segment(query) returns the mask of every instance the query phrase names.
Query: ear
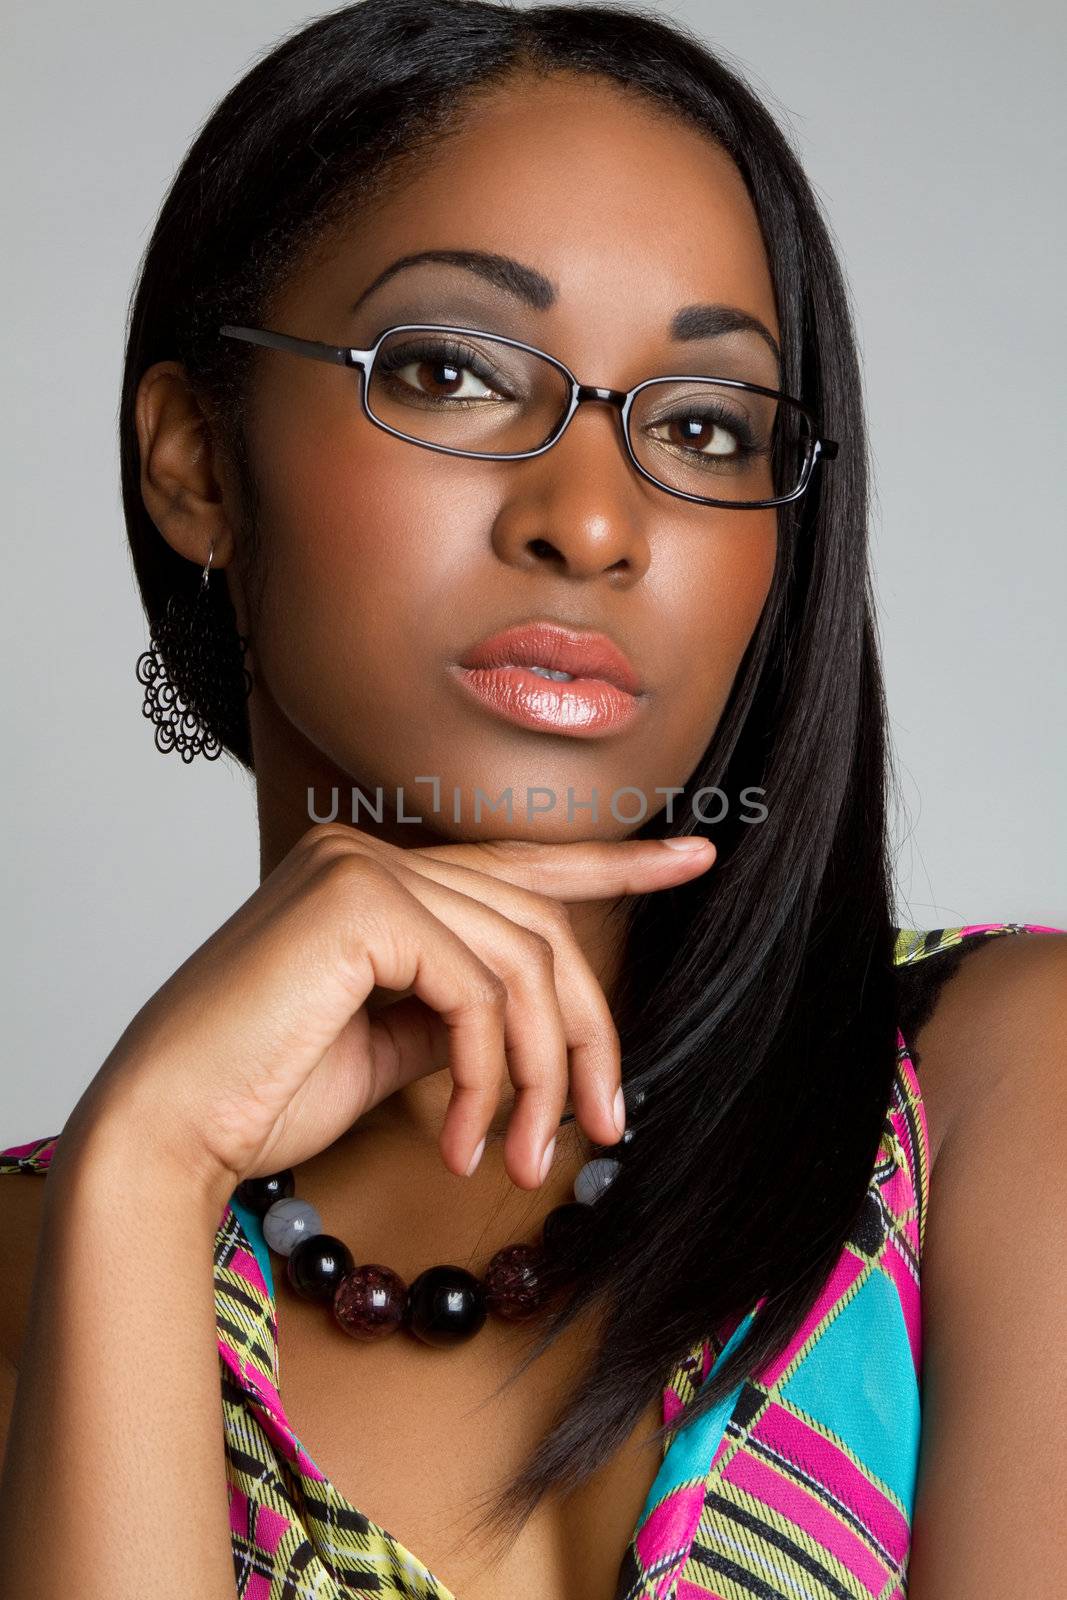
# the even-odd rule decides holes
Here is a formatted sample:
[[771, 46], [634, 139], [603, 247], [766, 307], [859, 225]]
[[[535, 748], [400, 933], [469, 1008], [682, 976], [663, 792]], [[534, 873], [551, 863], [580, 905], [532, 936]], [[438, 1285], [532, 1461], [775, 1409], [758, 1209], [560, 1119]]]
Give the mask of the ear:
[[135, 406], [135, 420], [140, 451], [142, 496], [148, 512], [163, 538], [174, 550], [202, 568], [212, 550], [212, 568], [225, 568], [233, 562], [236, 546], [227, 500], [230, 493], [224, 482], [208, 420], [194, 394], [182, 365], [174, 361], [161, 361], [149, 367], [140, 379]]

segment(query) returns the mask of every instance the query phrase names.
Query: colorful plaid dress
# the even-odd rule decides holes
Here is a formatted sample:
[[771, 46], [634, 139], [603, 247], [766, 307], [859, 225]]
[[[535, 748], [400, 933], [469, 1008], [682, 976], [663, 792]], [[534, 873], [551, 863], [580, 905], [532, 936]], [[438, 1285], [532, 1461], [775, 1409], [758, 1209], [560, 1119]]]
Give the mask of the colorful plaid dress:
[[[662, 1461], [619, 1570], [617, 1600], [904, 1600], [920, 1433], [921, 1369], [920, 1267], [928, 1200], [928, 1150], [924, 1107], [910, 1051], [899, 1030], [897, 1071], [865, 1208], [814, 1308], [779, 1358], [666, 1443]], [[457, 1600], [415, 1555], [338, 1493], [289, 1426], [281, 1395], [271, 1262], [258, 1219], [233, 1198], [220, 1216], [214, 1247], [214, 1283], [231, 1533], [238, 1597], [254, 1600]], [[989, 935], [1065, 931], [1034, 924], [998, 923], [936, 930], [898, 930], [894, 962], [902, 967]], [[746, 1334], [752, 1311], [724, 1341], [706, 1338], [669, 1374], [663, 1389], [663, 1421], [676, 1417], [724, 1353]], [[58, 1136], [0, 1150], [0, 1173], [46, 1173]]]

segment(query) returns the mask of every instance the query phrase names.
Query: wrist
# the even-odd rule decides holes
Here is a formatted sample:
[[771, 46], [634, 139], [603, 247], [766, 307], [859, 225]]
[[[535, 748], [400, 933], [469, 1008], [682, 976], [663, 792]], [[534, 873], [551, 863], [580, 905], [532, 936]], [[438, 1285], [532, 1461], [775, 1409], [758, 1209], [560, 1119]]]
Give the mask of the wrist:
[[92, 1106], [79, 1102], [59, 1137], [49, 1172], [48, 1188], [54, 1195], [58, 1189], [75, 1190], [80, 1194], [106, 1193], [114, 1197], [131, 1196], [138, 1205], [174, 1202], [194, 1218], [200, 1217], [214, 1228], [235, 1187], [234, 1176], [196, 1152], [195, 1143], [176, 1138], [174, 1121], [160, 1108], [144, 1109], [132, 1102]]

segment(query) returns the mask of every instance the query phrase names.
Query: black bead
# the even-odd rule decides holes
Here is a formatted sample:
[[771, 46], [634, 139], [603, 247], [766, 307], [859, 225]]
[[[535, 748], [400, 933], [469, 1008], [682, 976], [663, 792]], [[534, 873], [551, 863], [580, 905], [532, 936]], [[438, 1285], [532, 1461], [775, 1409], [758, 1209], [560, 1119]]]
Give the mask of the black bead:
[[592, 1207], [576, 1202], [566, 1202], [554, 1208], [546, 1215], [542, 1227], [542, 1239], [546, 1253], [551, 1258], [558, 1258], [564, 1251], [575, 1250], [576, 1264], [581, 1265], [586, 1253], [582, 1246], [588, 1242], [591, 1223]]
[[279, 1173], [246, 1179], [239, 1184], [235, 1192], [237, 1200], [255, 1215], [261, 1218], [276, 1200], [293, 1197], [295, 1189], [295, 1177], [292, 1169], [285, 1169]]
[[624, 1097], [627, 1115], [627, 1125], [634, 1120], [639, 1120], [641, 1114], [648, 1102], [648, 1090], [642, 1087], [633, 1089], [624, 1089]]
[[464, 1341], [478, 1332], [486, 1321], [487, 1307], [485, 1293], [477, 1278], [460, 1266], [444, 1264], [425, 1269], [410, 1285], [403, 1318], [410, 1332], [424, 1343], [435, 1346], [450, 1346]]
[[632, 1152], [638, 1141], [636, 1129], [632, 1125], [627, 1125], [622, 1136], [612, 1145], [593, 1145], [593, 1152], [595, 1157], [605, 1157], [618, 1160], [626, 1159]]
[[312, 1300], [332, 1301], [336, 1290], [343, 1277], [355, 1267], [354, 1259], [346, 1244], [334, 1236], [323, 1233], [304, 1238], [294, 1247], [287, 1259], [287, 1277], [292, 1288], [305, 1299]]

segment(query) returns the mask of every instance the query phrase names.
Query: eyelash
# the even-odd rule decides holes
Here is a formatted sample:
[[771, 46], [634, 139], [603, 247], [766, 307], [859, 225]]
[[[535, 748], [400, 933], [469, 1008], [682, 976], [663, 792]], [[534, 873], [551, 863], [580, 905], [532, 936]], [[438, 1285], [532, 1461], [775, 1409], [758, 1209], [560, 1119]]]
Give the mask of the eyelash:
[[[388, 376], [415, 360], [448, 361], [461, 370], [469, 371], [482, 382], [494, 388], [506, 398], [512, 398], [504, 388], [499, 378], [476, 352], [449, 338], [443, 337], [411, 341], [400, 347], [390, 349], [381, 361], [379, 369], [382, 376]], [[761, 452], [743, 419], [734, 416], [721, 407], [706, 402], [700, 412], [701, 420], [710, 420], [730, 433], [737, 440], [737, 451], [733, 458], [735, 463]], [[657, 420], [656, 426], [692, 417], [693, 413], [680, 410]], [[450, 405], [479, 404], [477, 400], [467, 401], [452, 399]], [[702, 452], [692, 451], [693, 455], [699, 459]]]
[[476, 353], [448, 339], [412, 341], [399, 348], [390, 349], [381, 361], [378, 371], [387, 376], [416, 360], [442, 360], [450, 362], [460, 369], [468, 370], [482, 382], [502, 390], [499, 378]]

